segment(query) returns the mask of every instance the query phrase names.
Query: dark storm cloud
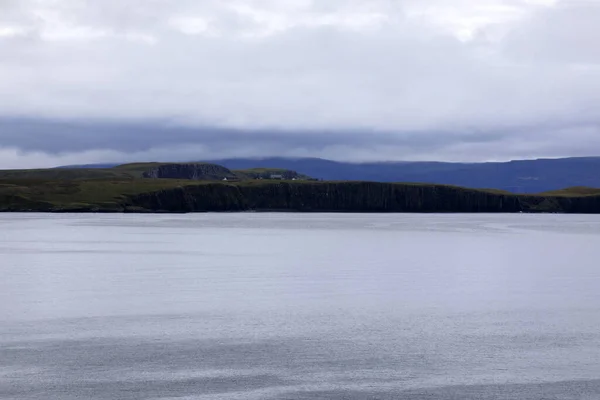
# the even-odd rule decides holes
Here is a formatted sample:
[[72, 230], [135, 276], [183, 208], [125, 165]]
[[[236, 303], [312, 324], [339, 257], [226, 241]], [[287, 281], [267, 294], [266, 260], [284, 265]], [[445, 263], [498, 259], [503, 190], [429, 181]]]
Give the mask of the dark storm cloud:
[[76, 120], [60, 121], [54, 120], [0, 119], [0, 143], [2, 147], [19, 149], [22, 154], [46, 154], [54, 164], [69, 163], [59, 161], [67, 155], [83, 154], [82, 163], [91, 154], [99, 154], [97, 161], [114, 161], [119, 162], [145, 160], [179, 161], [237, 156], [250, 157], [273, 156], [315, 156], [357, 161], [376, 160], [477, 160], [477, 155], [483, 152], [491, 155], [495, 159], [506, 159], [510, 153], [522, 157], [537, 156], [539, 151], [548, 156], [579, 155], [592, 155], [590, 149], [600, 145], [600, 137], [597, 133], [597, 126], [590, 123], [574, 128], [572, 122], [566, 122], [564, 126], [525, 126], [491, 132], [470, 131], [391, 132], [359, 130], [354, 131], [316, 130], [249, 130], [213, 127], [188, 127], [175, 125], [164, 121], [116, 123]]
[[354, 147], [369, 147], [374, 144], [381, 146], [396, 146], [401, 145], [417, 150], [429, 150], [438, 149], [456, 143], [476, 143], [500, 140], [505, 136], [501, 133], [481, 135], [471, 133], [453, 134], [449, 132], [438, 132], [429, 134], [367, 131], [301, 130], [248, 130], [213, 127], [185, 127], [171, 125], [162, 121], [147, 122], [111, 123], [92, 121], [62, 121], [19, 119], [0, 119], [0, 145], [20, 149], [26, 152], [41, 152], [51, 154], [72, 153], [93, 150], [112, 150], [125, 153], [132, 152], [141, 152], [163, 147], [174, 147], [197, 144], [221, 151], [229, 147], [242, 145], [277, 146], [282, 150], [302, 147], [318, 150], [332, 146], [342, 145]]

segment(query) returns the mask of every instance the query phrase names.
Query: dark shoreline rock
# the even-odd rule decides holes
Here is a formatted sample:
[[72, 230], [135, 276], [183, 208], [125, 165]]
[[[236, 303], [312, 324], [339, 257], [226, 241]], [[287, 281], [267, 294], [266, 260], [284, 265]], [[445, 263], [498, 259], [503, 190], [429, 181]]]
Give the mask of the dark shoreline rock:
[[130, 205], [150, 210], [161, 210], [170, 212], [261, 211], [304, 212], [407, 213], [556, 213], [600, 213], [600, 196], [566, 197], [552, 196], [554, 197], [502, 194], [447, 186], [425, 185], [410, 185], [364, 182], [338, 182], [306, 183], [296, 184], [284, 182], [258, 185], [240, 185], [208, 184], [180, 187], [129, 197]]
[[440, 185], [401, 184], [366, 182], [258, 182], [234, 184], [219, 182], [205, 182], [155, 190], [132, 195], [119, 195], [112, 201], [82, 201], [72, 195], [63, 195], [61, 201], [32, 200], [18, 195], [6, 195], [0, 198], [0, 212], [100, 213], [180, 213], [203, 212], [305, 212], [356, 213], [567, 213], [600, 214], [600, 195], [569, 196], [547, 195], [521, 195]]

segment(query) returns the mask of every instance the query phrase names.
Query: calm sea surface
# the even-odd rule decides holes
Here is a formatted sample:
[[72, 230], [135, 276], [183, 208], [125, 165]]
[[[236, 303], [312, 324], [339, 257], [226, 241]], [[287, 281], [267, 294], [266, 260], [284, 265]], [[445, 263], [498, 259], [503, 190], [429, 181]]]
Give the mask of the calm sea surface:
[[600, 216], [534, 215], [426, 215], [252, 214], [176, 215], [66, 215], [0, 214], [0, 399], [68, 400], [73, 399], [364, 399], [531, 400], [600, 399]]

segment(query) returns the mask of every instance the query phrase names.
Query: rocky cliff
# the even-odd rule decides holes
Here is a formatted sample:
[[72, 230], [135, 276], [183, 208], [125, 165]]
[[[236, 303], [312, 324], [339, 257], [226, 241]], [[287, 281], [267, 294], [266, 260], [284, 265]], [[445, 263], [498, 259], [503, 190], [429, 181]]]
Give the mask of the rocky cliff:
[[[600, 213], [600, 190], [577, 188], [540, 195], [521, 195], [440, 185], [355, 182], [280, 181], [266, 180], [227, 182], [198, 182], [191, 180], [194, 176], [210, 174], [223, 170], [196, 167], [184, 170], [161, 169], [153, 176], [160, 177], [178, 175], [179, 179], [101, 179], [58, 181], [49, 181], [37, 179], [8, 179], [0, 183], [0, 211], [75, 212], [192, 212], [215, 211], [288, 211], [315, 212], [462, 212], [467, 213], [532, 212], [581, 213]], [[190, 177], [182, 180], [180, 173]]]
[[207, 180], [223, 180], [224, 178], [235, 179], [236, 177], [234, 173], [228, 169], [219, 165], [214, 164], [192, 163], [188, 164], [176, 163], [171, 164], [161, 164], [141, 174], [144, 178], [165, 179]]
[[577, 213], [600, 213], [600, 196], [570, 197], [523, 196], [488, 192], [448, 186], [424, 185], [412, 185], [360, 182], [340, 182], [288, 183], [287, 182], [243, 185], [207, 184], [189, 186], [143, 194], [130, 197], [128, 206], [146, 210], [176, 212], [229, 211], [269, 211], [340, 212], [478, 212], [496, 213], [501, 212], [554, 212]]

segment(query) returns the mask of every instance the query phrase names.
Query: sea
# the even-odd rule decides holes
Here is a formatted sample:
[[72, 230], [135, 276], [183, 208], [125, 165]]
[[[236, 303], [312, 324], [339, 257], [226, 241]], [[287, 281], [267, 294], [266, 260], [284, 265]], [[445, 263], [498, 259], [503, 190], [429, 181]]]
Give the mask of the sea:
[[177, 215], [89, 214], [14, 214], [0, 214], [0, 400], [142, 399], [163, 400], [217, 399], [450, 400], [600, 400], [600, 215], [467, 214], [367, 214], [217, 213]]

